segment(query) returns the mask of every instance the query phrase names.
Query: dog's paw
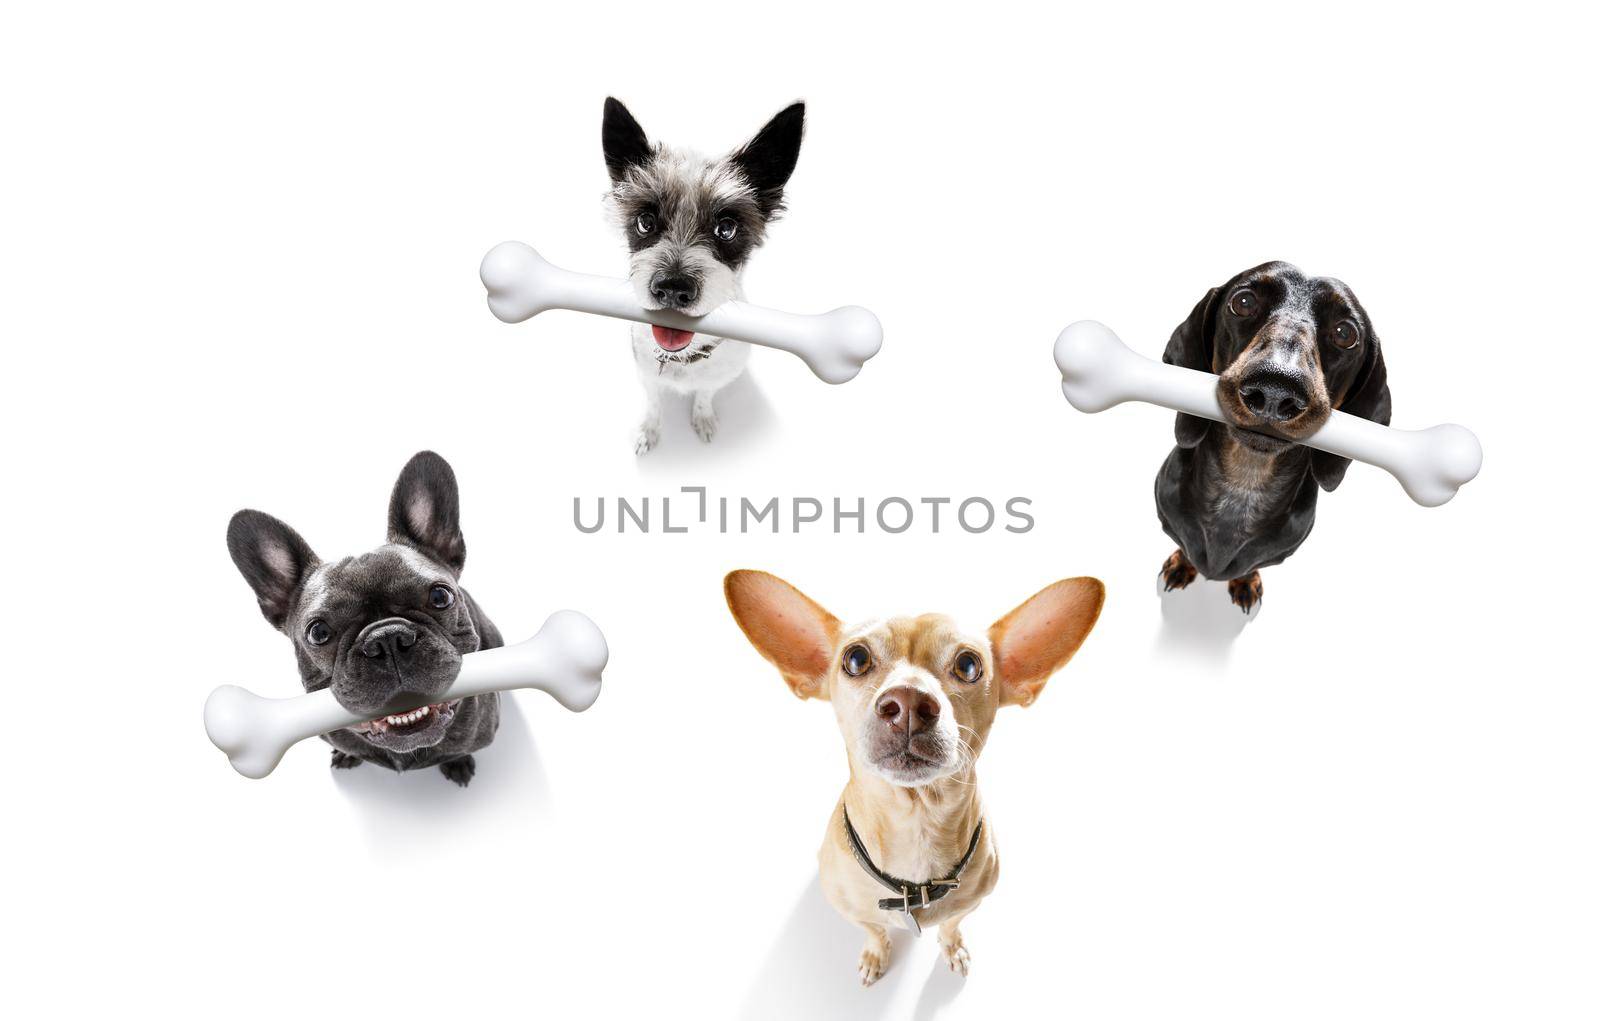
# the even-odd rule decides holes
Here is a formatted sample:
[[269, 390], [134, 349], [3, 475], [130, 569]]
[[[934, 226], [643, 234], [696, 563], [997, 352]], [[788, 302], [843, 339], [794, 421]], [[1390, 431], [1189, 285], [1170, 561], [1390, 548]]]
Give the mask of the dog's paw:
[[968, 976], [970, 967], [970, 953], [963, 943], [958, 943], [951, 945], [946, 945], [942, 947], [945, 959], [951, 971], [958, 974], [964, 978]]
[[1228, 590], [1231, 601], [1248, 616], [1263, 601], [1263, 586], [1259, 570], [1243, 577], [1228, 581]]
[[466, 787], [475, 775], [475, 761], [472, 755], [467, 755], [439, 765], [440, 770], [446, 778], [461, 787]]
[[718, 420], [714, 410], [708, 403], [703, 406], [697, 401], [691, 411], [691, 424], [697, 436], [704, 442], [710, 442], [716, 434], [718, 427]]
[[872, 986], [883, 975], [887, 962], [887, 952], [875, 948], [868, 948], [863, 950], [859, 961], [858, 972], [862, 987]]
[[649, 421], [640, 426], [635, 437], [634, 448], [634, 454], [641, 456], [648, 453], [660, 442], [660, 428], [659, 421]]
[[336, 749], [331, 752], [331, 769], [351, 769], [361, 765], [363, 760], [355, 756]]
[[1194, 581], [1198, 575], [1197, 569], [1187, 558], [1181, 549], [1177, 549], [1165, 561], [1160, 572], [1165, 591], [1182, 590]]

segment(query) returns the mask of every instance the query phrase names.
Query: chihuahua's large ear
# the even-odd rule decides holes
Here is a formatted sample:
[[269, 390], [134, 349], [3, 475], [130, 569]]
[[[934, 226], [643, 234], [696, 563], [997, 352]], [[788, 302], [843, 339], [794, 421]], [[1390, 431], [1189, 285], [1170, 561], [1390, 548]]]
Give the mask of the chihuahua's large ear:
[[608, 172], [613, 182], [619, 182], [625, 175], [629, 167], [646, 163], [652, 157], [653, 149], [643, 129], [624, 105], [613, 97], [607, 97], [604, 104], [602, 131], [602, 145]]
[[725, 597], [733, 616], [752, 645], [779, 670], [796, 697], [827, 699], [826, 681], [840, 630], [840, 622], [830, 613], [782, 579], [761, 571], [737, 570], [725, 576]]
[[283, 629], [295, 594], [307, 575], [320, 562], [303, 538], [285, 523], [265, 513], [248, 509], [237, 512], [230, 521], [227, 533], [227, 544], [231, 558], [254, 592], [263, 615], [274, 628]]
[[1104, 584], [1092, 576], [1061, 580], [1045, 588], [996, 622], [988, 631], [1001, 690], [1000, 704], [1029, 705], [1037, 698], [1047, 680], [1075, 654], [1095, 624], [1105, 600]]
[[747, 143], [732, 155], [732, 162], [738, 166], [757, 193], [757, 200], [764, 213], [770, 217], [782, 210], [783, 190], [796, 166], [803, 137], [805, 106], [804, 102], [796, 102], [779, 112]]
[[[1213, 371], [1212, 315], [1219, 288], [1211, 288], [1197, 304], [1186, 319], [1172, 334], [1163, 355], [1163, 362], [1209, 373]], [[1208, 420], [1178, 412], [1175, 424], [1176, 443], [1185, 449], [1197, 446], [1205, 436], [1211, 424]]]
[[[1366, 345], [1364, 363], [1349, 391], [1336, 410], [1388, 426], [1391, 420], [1391, 399], [1387, 381], [1386, 367], [1378, 338], [1372, 335]], [[1350, 464], [1349, 459], [1318, 450], [1312, 450], [1312, 472], [1322, 489], [1331, 492], [1339, 486]]]
[[388, 539], [392, 542], [410, 546], [442, 563], [458, 574], [463, 567], [466, 553], [464, 537], [460, 525], [458, 488], [453, 470], [443, 458], [429, 450], [414, 455], [403, 469], [393, 489], [389, 508]]

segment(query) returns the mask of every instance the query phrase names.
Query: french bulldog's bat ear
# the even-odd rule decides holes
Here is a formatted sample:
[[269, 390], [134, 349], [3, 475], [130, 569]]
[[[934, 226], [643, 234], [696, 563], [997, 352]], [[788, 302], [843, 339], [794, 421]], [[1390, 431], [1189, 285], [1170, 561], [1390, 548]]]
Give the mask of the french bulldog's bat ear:
[[[1213, 350], [1212, 335], [1214, 307], [1220, 288], [1211, 288], [1171, 336], [1162, 357], [1163, 362], [1209, 373], [1213, 371]], [[1175, 436], [1178, 446], [1188, 449], [1197, 446], [1203, 439], [1211, 425], [1208, 420], [1178, 412], [1175, 424]]]
[[828, 698], [826, 679], [831, 670], [833, 655], [840, 631], [840, 623], [834, 616], [782, 579], [762, 571], [738, 570], [725, 576], [725, 597], [735, 620], [758, 652], [777, 667], [794, 694], [801, 698]]
[[782, 210], [783, 189], [796, 167], [804, 133], [805, 103], [796, 102], [779, 112], [748, 142], [733, 154], [732, 162], [739, 167], [757, 193], [757, 200], [765, 214], [770, 217]]
[[[1387, 426], [1391, 422], [1391, 399], [1387, 381], [1386, 367], [1378, 338], [1374, 335], [1365, 340], [1365, 359], [1355, 381], [1344, 398], [1334, 409]], [[1312, 469], [1314, 477], [1323, 490], [1331, 492], [1341, 483], [1350, 463], [1350, 459], [1318, 450], [1312, 450]]]
[[422, 451], [410, 459], [397, 480], [390, 501], [388, 531], [389, 541], [412, 547], [440, 562], [459, 574], [464, 564], [466, 549], [460, 522], [458, 488], [453, 470], [443, 458], [430, 451]]
[[227, 543], [231, 558], [254, 592], [263, 615], [274, 628], [283, 629], [295, 595], [307, 574], [320, 562], [304, 539], [285, 523], [265, 513], [247, 509], [235, 513], [228, 526]]
[[1001, 704], [1029, 705], [1037, 698], [1047, 680], [1073, 656], [1096, 623], [1105, 599], [1104, 583], [1090, 576], [1061, 580], [1044, 589], [1000, 619], [988, 631], [996, 666], [997, 678], [1001, 686]]
[[604, 106], [602, 129], [602, 146], [608, 171], [613, 182], [619, 182], [625, 175], [629, 167], [644, 164], [652, 157], [653, 149], [643, 129], [624, 105], [613, 97], [607, 97]]

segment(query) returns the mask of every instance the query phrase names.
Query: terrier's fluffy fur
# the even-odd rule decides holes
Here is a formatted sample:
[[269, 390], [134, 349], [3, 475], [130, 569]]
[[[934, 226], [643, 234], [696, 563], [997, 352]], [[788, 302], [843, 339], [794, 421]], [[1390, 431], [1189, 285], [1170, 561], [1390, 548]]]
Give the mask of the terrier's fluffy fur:
[[[745, 146], [715, 159], [651, 141], [623, 103], [608, 97], [604, 110], [601, 142], [612, 183], [607, 205], [630, 250], [629, 276], [642, 306], [654, 309], [669, 308], [691, 316], [702, 316], [727, 300], [744, 298], [741, 276], [750, 254], [765, 241], [767, 226], [784, 210], [783, 191], [797, 163], [804, 127], [804, 103], [795, 103], [776, 114]], [[659, 442], [662, 392], [669, 389], [692, 396], [691, 423], [700, 439], [710, 442], [718, 428], [713, 396], [741, 375], [750, 357], [747, 343], [644, 324], [632, 327], [633, 351], [647, 403], [635, 442], [635, 453], [645, 454]]]

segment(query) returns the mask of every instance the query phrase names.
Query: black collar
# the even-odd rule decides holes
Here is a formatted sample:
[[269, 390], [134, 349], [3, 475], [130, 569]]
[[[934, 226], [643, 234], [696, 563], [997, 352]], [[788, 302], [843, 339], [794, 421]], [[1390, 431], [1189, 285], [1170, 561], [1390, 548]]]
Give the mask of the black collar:
[[879, 883], [900, 896], [880, 899], [877, 906], [882, 910], [904, 912], [914, 924], [915, 918], [909, 913], [927, 907], [941, 899], [958, 886], [960, 876], [974, 855], [983, 830], [981, 818], [975, 827], [966, 850], [955, 866], [945, 877], [918, 882], [899, 879], [880, 870], [872, 861], [849, 818], [847, 808], [841, 806], [846, 834], [855, 857], [862, 868]]

